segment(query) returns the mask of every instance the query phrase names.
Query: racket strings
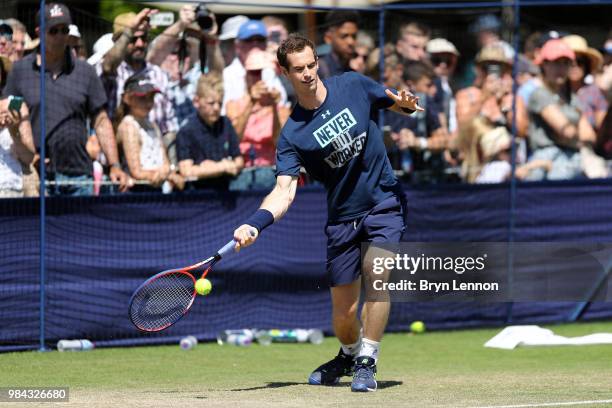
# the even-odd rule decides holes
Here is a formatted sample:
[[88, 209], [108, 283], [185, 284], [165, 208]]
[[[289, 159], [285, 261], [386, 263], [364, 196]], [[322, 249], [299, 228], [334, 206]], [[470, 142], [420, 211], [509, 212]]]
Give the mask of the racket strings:
[[178, 321], [186, 312], [190, 307], [195, 296], [194, 281], [193, 277], [187, 273], [181, 272], [172, 272], [160, 276], [144, 285], [133, 297], [130, 309], [130, 316], [133, 323], [142, 330], [149, 331], [158, 331]]

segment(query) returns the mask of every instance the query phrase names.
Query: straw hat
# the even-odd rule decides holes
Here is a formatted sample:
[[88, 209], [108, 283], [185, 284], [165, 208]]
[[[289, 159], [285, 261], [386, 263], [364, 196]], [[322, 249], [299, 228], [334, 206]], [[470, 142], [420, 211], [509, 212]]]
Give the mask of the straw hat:
[[508, 58], [503, 46], [500, 44], [494, 44], [483, 47], [477, 55], [475, 61], [477, 64], [490, 63], [490, 62], [497, 63], [501, 63], [509, 65], [513, 63], [512, 59]]
[[431, 40], [427, 43], [426, 50], [429, 54], [440, 53], [448, 53], [453, 54], [457, 56], [461, 56], [459, 52], [453, 43], [444, 38], [436, 38]]
[[593, 48], [589, 47], [587, 42], [585, 38], [578, 35], [569, 35], [561, 39], [573, 50], [576, 55], [583, 55], [590, 59], [590, 69], [592, 73], [598, 70], [603, 62], [603, 58], [600, 52]]

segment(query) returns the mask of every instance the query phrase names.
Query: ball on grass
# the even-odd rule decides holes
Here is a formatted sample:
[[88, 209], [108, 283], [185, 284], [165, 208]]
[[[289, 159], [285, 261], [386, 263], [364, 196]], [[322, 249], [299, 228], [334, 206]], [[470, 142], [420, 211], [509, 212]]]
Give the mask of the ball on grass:
[[420, 334], [425, 332], [426, 328], [425, 329], [425, 324], [421, 321], [414, 321], [410, 326], [410, 331], [415, 334]]
[[195, 288], [196, 292], [200, 295], [208, 295], [211, 291], [212, 290], [212, 286], [211, 282], [207, 279], [198, 279], [195, 284]]

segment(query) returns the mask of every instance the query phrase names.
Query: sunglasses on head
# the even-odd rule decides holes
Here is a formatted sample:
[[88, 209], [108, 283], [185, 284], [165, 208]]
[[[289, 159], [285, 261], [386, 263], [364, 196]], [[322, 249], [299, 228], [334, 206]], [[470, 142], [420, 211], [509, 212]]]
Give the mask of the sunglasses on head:
[[68, 35], [69, 33], [69, 27], [65, 26], [60, 28], [56, 27], [53, 27], [49, 29], [48, 33], [51, 35], [56, 35], [59, 33], [63, 34], [64, 35]]

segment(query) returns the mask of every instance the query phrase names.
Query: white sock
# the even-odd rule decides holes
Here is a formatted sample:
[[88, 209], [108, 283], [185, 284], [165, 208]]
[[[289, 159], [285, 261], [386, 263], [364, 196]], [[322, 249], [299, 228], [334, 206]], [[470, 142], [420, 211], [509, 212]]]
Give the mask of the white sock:
[[362, 336], [361, 331], [358, 339], [356, 343], [346, 345], [344, 344], [341, 345], [344, 354], [348, 355], [357, 356], [362, 347]]
[[365, 356], [370, 357], [377, 361], [380, 346], [380, 342], [377, 342], [363, 337], [361, 348], [359, 352], [358, 356]]

